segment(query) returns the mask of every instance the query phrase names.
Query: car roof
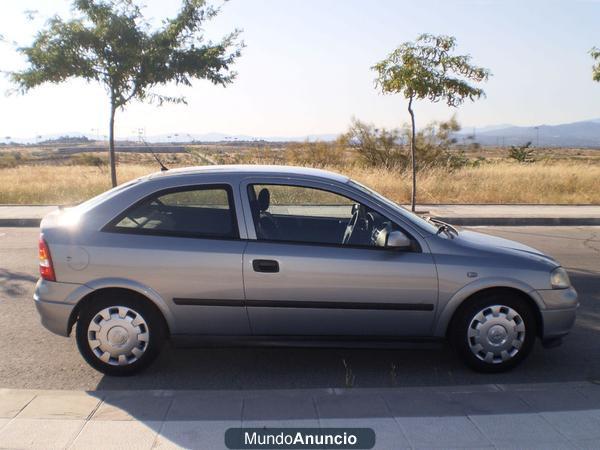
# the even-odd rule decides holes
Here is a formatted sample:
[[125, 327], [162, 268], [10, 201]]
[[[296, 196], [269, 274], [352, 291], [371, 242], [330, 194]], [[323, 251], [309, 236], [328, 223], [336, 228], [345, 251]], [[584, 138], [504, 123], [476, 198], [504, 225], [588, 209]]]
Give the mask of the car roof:
[[199, 166], [171, 169], [167, 171], [157, 172], [148, 176], [148, 178], [155, 179], [162, 177], [168, 177], [185, 175], [208, 174], [220, 173], [225, 174], [264, 175], [298, 176], [309, 177], [313, 177], [345, 183], [350, 179], [346, 176], [325, 170], [312, 168], [291, 166], [275, 165], [248, 165], [221, 165]]

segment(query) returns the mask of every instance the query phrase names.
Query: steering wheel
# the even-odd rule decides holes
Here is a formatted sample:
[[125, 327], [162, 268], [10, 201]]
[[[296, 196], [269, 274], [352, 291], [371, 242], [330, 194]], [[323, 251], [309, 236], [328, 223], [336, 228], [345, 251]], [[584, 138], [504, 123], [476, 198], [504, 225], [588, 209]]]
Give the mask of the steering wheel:
[[366, 213], [366, 208], [358, 203], [353, 206], [352, 210], [353, 214], [346, 227], [342, 241], [342, 245], [354, 244], [358, 240], [360, 240], [360, 234], [368, 231], [368, 217]]

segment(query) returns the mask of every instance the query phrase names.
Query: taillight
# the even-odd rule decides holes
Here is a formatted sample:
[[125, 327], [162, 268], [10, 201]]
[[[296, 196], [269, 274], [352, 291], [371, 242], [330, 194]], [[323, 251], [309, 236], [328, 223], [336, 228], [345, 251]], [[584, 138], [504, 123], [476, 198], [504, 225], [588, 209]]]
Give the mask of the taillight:
[[49, 248], [42, 235], [40, 235], [39, 244], [39, 267], [41, 278], [48, 281], [56, 281], [56, 279], [51, 256]]

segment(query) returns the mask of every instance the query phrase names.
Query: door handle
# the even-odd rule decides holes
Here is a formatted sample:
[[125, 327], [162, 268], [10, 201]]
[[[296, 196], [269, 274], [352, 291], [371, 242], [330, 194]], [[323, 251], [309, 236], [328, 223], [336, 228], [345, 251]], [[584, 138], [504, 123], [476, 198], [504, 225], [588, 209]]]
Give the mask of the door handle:
[[279, 272], [279, 263], [275, 260], [271, 260], [257, 259], [252, 261], [252, 265], [255, 272], [271, 273], [275, 273]]

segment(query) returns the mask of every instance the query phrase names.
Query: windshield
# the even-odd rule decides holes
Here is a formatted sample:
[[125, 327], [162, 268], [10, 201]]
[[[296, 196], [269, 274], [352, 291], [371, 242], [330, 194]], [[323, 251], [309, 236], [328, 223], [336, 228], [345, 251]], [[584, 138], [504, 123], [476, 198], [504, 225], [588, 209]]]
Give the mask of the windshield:
[[375, 198], [382, 203], [401, 214], [405, 218], [418, 227], [433, 234], [437, 233], [438, 229], [435, 225], [419, 216], [373, 190], [351, 179], [347, 182], [352, 186], [358, 189], [364, 193]]

